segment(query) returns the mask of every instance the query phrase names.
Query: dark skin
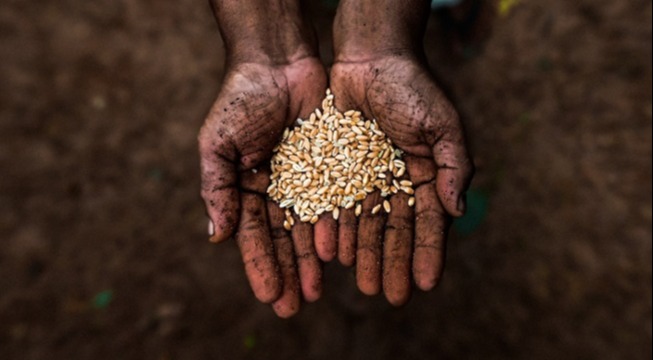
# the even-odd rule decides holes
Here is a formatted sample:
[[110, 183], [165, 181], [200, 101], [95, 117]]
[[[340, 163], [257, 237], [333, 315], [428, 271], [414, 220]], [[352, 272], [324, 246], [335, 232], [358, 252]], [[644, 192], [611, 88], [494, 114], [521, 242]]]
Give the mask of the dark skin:
[[221, 242], [234, 236], [241, 251], [248, 279], [255, 295], [261, 302], [271, 303], [275, 312], [281, 317], [290, 317], [299, 310], [301, 297], [308, 301], [315, 301], [321, 296], [321, 266], [313, 244], [313, 226], [299, 223], [290, 234], [283, 229], [284, 212], [275, 204], [267, 200], [266, 191], [269, 184], [269, 164], [274, 146], [278, 143], [285, 128], [291, 125], [299, 117], [305, 117], [320, 104], [326, 89], [326, 73], [318, 57], [313, 32], [306, 24], [299, 1], [293, 0], [211, 0], [227, 51], [227, 69], [220, 93], [199, 134], [202, 181], [202, 196], [215, 231], [210, 241]]
[[[446, 238], [452, 217], [462, 216], [465, 211], [464, 193], [469, 185], [473, 172], [473, 166], [467, 151], [463, 127], [455, 110], [434, 81], [425, 64], [422, 43], [429, 12], [429, 1], [417, 0], [342, 0], [334, 23], [335, 61], [330, 76], [331, 88], [335, 94], [337, 108], [358, 109], [367, 117], [376, 119], [383, 130], [398, 148], [404, 151], [410, 180], [416, 185], [416, 205], [414, 209], [407, 205], [408, 197], [401, 194], [392, 198], [392, 211], [386, 218], [377, 216], [362, 216], [357, 223], [351, 213], [345, 212], [340, 224], [339, 239], [339, 258], [344, 265], [351, 265], [355, 261], [358, 288], [365, 294], [374, 295], [382, 290], [390, 303], [399, 306], [409, 299], [411, 271], [418, 288], [427, 291], [435, 287], [440, 280], [444, 266]], [[380, 202], [378, 197], [372, 196], [363, 201], [364, 214]]]
[[379, 194], [370, 195], [363, 203], [365, 214], [358, 220], [351, 211], [343, 211], [338, 224], [327, 214], [314, 226], [297, 222], [290, 234], [283, 229], [284, 212], [264, 195], [269, 182], [269, 161], [283, 131], [299, 117], [304, 118], [320, 104], [326, 88], [326, 73], [317, 56], [317, 44], [298, 0], [211, 0], [227, 50], [227, 72], [219, 95], [199, 135], [202, 178], [202, 194], [215, 231], [211, 241], [220, 242], [234, 236], [241, 250], [248, 279], [256, 297], [264, 303], [272, 303], [274, 311], [281, 317], [293, 316], [299, 309], [301, 298], [312, 302], [321, 296], [321, 261], [331, 261], [336, 255], [344, 265], [357, 265], [357, 283], [362, 292], [372, 295], [383, 290], [390, 303], [401, 306], [410, 296], [411, 273], [420, 289], [429, 290], [438, 283], [444, 262], [444, 246], [451, 216], [460, 216], [464, 211], [463, 194], [471, 179], [472, 166], [466, 151], [463, 130], [455, 111], [434, 83], [421, 60], [421, 41], [428, 12], [427, 2], [414, 0], [343, 0], [334, 25], [336, 60], [331, 73], [331, 84], [339, 109], [359, 109], [369, 118], [375, 118], [397, 146], [405, 151], [409, 177], [416, 185], [416, 208], [409, 207], [407, 194], [396, 195], [391, 200], [393, 210], [389, 216], [369, 216], [370, 211], [381, 199]]

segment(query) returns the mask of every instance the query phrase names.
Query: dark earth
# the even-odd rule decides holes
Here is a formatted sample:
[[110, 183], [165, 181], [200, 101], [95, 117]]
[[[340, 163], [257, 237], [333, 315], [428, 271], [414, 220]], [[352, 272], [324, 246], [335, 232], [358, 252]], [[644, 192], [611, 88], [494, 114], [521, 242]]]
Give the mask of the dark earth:
[[[465, 119], [479, 172], [472, 187], [476, 217], [460, 223], [450, 241], [447, 271], [442, 285], [431, 293], [415, 293], [407, 306], [395, 310], [380, 296], [369, 298], [357, 292], [352, 271], [334, 263], [326, 266], [325, 296], [290, 320], [279, 320], [268, 306], [256, 302], [248, 286], [235, 242], [209, 245], [200, 193], [196, 134], [218, 91], [223, 73], [223, 47], [207, 1], [49, 0], [37, 1], [3, 0], [0, 11], [0, 359], [228, 359], [650, 359], [652, 335], [651, 292], [651, 135], [652, 129], [651, 0], [524, 0], [503, 15], [485, 16], [471, 34], [456, 34], [440, 14], [433, 14], [426, 40], [429, 63]], [[330, 62], [330, 23], [334, 7], [313, 4], [312, 8], [322, 41], [325, 61]]]

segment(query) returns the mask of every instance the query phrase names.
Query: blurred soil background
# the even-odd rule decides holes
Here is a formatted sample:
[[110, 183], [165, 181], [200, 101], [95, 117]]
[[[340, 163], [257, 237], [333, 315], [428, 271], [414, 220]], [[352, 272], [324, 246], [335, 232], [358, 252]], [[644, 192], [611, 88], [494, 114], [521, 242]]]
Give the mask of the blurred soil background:
[[[430, 293], [415, 293], [411, 302], [401, 310], [390, 307], [381, 296], [369, 299], [357, 292], [352, 271], [334, 263], [326, 266], [325, 296], [289, 321], [277, 319], [269, 307], [257, 303], [249, 290], [235, 242], [214, 246], [207, 243], [204, 210], [200, 199], [196, 134], [219, 88], [224, 69], [222, 44], [207, 1], [103, 0], [2, 0], [0, 14], [0, 359], [156, 359], [650, 359], [652, 338], [651, 303], [651, 133], [652, 129], [651, 0], [524, 0], [482, 21], [479, 30], [488, 36], [456, 35], [439, 14], [433, 14], [426, 41], [430, 65], [464, 116], [479, 169], [472, 194], [473, 216], [458, 223], [450, 242], [447, 273], [440, 288]], [[334, 8], [314, 1], [312, 7], [327, 63], [330, 59], [330, 26]]]

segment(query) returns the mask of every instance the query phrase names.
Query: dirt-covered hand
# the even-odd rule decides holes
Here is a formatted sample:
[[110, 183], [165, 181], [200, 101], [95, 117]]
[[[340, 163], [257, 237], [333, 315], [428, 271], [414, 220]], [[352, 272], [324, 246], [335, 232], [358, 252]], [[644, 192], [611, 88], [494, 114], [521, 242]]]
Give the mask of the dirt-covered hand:
[[202, 193], [213, 230], [212, 242], [220, 242], [235, 236], [243, 257], [247, 276], [256, 297], [264, 303], [271, 303], [279, 316], [288, 317], [299, 311], [300, 291], [308, 302], [316, 300], [321, 294], [321, 266], [314, 248], [312, 227], [298, 221], [291, 234], [283, 229], [284, 212], [275, 204], [267, 200], [266, 190], [269, 185], [270, 163], [273, 148], [277, 145], [285, 128], [289, 126], [299, 117], [306, 116], [320, 104], [326, 87], [326, 75], [320, 60], [310, 57], [279, 66], [250, 63], [235, 64], [228, 70], [219, 95], [199, 134], [199, 144], [201, 160]]
[[409, 195], [404, 194], [396, 195], [391, 198], [392, 210], [387, 218], [370, 214], [370, 209], [380, 202], [380, 195], [369, 196], [365, 201], [363, 214], [359, 220], [349, 211], [341, 215], [339, 237], [339, 258], [346, 266], [356, 262], [358, 287], [366, 294], [375, 294], [383, 290], [391, 304], [400, 305], [409, 300], [411, 264], [413, 277], [418, 287], [423, 290], [430, 290], [438, 283], [443, 270], [446, 240], [451, 217], [461, 216], [465, 211], [465, 192], [471, 180], [473, 166], [467, 151], [463, 128], [456, 111], [440, 90], [426, 68], [416, 58], [388, 55], [359, 62], [335, 62], [330, 78], [338, 109], [360, 109], [367, 118], [376, 118], [380, 126], [398, 148], [403, 150], [410, 180], [415, 184], [416, 205], [412, 209], [408, 204]]

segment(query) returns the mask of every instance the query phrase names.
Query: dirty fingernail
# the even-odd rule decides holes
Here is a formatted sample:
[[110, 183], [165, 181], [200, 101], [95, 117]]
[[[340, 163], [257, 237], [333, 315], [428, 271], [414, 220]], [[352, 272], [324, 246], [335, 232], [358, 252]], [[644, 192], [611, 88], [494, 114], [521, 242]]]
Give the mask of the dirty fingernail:
[[213, 223], [212, 220], [209, 220], [208, 223], [208, 234], [209, 236], [213, 236], [215, 233], [215, 228]]
[[466, 194], [462, 194], [459, 198], [457, 208], [458, 211], [462, 213], [465, 213], [466, 209], [466, 203], [467, 201], [466, 196], [467, 198]]

